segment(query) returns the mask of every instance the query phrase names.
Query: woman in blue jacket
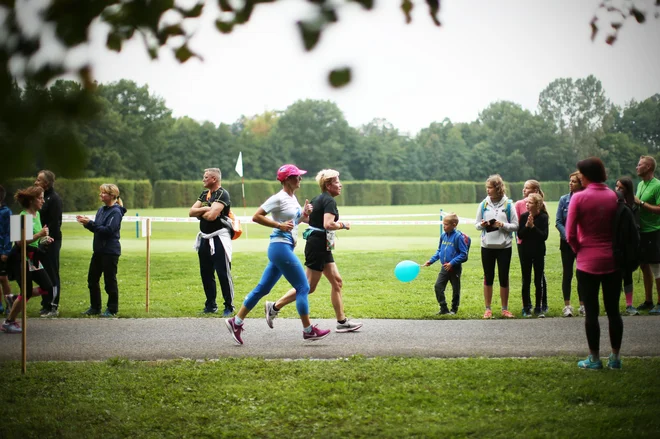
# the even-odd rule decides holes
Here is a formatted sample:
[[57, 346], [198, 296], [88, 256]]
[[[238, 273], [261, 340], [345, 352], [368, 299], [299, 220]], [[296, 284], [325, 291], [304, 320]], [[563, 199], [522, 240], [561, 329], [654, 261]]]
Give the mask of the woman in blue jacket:
[[[88, 274], [88, 285], [90, 292], [90, 308], [82, 314], [87, 315], [100, 315], [104, 317], [114, 317], [118, 311], [118, 300], [117, 271], [118, 261], [121, 254], [120, 236], [121, 222], [126, 211], [119, 197], [119, 188], [113, 184], [102, 184], [100, 188], [100, 198], [104, 205], [98, 210], [93, 221], [88, 217], [78, 215], [76, 220], [87, 229], [94, 233], [93, 246], [93, 253], [90, 263]], [[106, 310], [101, 314], [102, 300], [101, 302], [100, 278], [103, 273], [105, 289], [108, 296]]]
[[[579, 172], [570, 173], [569, 188], [569, 193], [560, 198], [556, 215], [556, 226], [560, 235], [560, 250], [563, 270], [562, 279], [562, 289], [565, 305], [563, 309], [563, 317], [570, 317], [574, 315], [574, 310], [571, 304], [571, 295], [574, 266], [576, 255], [568, 244], [566, 238], [565, 226], [568, 214], [569, 205], [573, 194], [583, 189], [579, 176]], [[579, 315], [584, 317], [585, 313], [584, 306], [582, 297], [578, 287], [578, 294], [580, 306], [579, 309]]]

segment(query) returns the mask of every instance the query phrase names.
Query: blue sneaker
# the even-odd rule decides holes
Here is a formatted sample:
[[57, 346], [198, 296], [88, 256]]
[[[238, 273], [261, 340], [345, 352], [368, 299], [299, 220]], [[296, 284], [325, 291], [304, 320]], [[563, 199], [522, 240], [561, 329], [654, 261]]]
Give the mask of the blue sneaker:
[[1, 300], [0, 301], [0, 313], [4, 313], [5, 310]]
[[530, 308], [523, 308], [522, 311], [522, 317], [525, 318], [531, 318], [532, 316], [532, 312]]
[[226, 318], [230, 318], [232, 316], [233, 310], [230, 308], [225, 308], [223, 312], [223, 317]]
[[613, 353], [609, 355], [609, 357], [607, 365], [608, 368], [614, 370], [621, 370], [622, 368], [622, 362], [621, 358], [617, 359], [615, 357]]
[[109, 309], [106, 309], [101, 315], [100, 313], [100, 317], [105, 318], [112, 318], [116, 317], [116, 313], [111, 312]]
[[660, 315], [660, 304], [657, 304], [653, 309], [649, 310], [648, 314], [651, 315]]
[[579, 368], [583, 369], [598, 370], [603, 369], [603, 365], [601, 360], [594, 361], [591, 354], [586, 359], [578, 362], [577, 364]]

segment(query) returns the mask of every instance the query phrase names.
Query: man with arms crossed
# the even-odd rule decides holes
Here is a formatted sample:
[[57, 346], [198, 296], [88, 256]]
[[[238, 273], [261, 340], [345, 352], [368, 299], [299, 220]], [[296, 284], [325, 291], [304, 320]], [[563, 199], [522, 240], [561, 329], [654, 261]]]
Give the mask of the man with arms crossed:
[[230, 317], [234, 309], [233, 305], [234, 289], [231, 273], [231, 265], [232, 247], [230, 231], [226, 227], [231, 204], [229, 193], [221, 187], [221, 172], [219, 168], [209, 168], [204, 171], [203, 180], [204, 190], [189, 211], [189, 216], [198, 218], [200, 222], [200, 231], [197, 236], [195, 247], [198, 251], [201, 277], [206, 297], [205, 307], [202, 312], [206, 314], [217, 313], [218, 308], [216, 303], [217, 291], [214, 274], [216, 272], [219, 279], [224, 301], [223, 317]]
[[[652, 156], [641, 156], [636, 169], [637, 175], [643, 180], [638, 184], [635, 202], [640, 208], [640, 267], [643, 274], [645, 293], [645, 302], [638, 306], [638, 310], [648, 310], [650, 315], [660, 315], [660, 180], [654, 177], [656, 162]], [[658, 297], [658, 304], [653, 306], [653, 288], [654, 278]]]

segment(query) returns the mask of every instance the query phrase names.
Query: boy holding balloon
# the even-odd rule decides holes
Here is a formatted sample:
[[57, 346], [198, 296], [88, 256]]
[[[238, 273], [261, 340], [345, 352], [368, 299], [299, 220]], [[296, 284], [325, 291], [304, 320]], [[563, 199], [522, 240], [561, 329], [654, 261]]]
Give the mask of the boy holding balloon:
[[[443, 220], [443, 232], [440, 238], [439, 247], [435, 254], [423, 265], [428, 267], [439, 260], [442, 266], [435, 284], [435, 290], [436, 298], [440, 306], [440, 310], [438, 314], [457, 314], [460, 303], [460, 278], [462, 271], [462, 263], [467, 262], [469, 248], [468, 247], [469, 238], [457, 229], [458, 222], [458, 216], [453, 213], [448, 213]], [[453, 293], [451, 310], [448, 308], [445, 296], [445, 290], [448, 282], [452, 285]]]

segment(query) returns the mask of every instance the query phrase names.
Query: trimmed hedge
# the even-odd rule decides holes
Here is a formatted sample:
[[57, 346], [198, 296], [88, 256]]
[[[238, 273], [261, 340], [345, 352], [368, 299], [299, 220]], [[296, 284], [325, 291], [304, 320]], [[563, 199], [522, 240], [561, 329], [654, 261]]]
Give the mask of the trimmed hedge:
[[[152, 207], [188, 207], [193, 204], [203, 189], [201, 181], [185, 181], [159, 180], [152, 186], [148, 180], [114, 180], [106, 178], [91, 178], [74, 180], [58, 179], [55, 185], [56, 190], [63, 199], [63, 210], [67, 212], [96, 210], [100, 205], [99, 196], [99, 186], [104, 183], [113, 182], [118, 185], [124, 206], [131, 209]], [[339, 206], [372, 205], [403, 205], [477, 203], [482, 201], [486, 195], [484, 182], [457, 181], [453, 182], [436, 182], [349, 181], [343, 183], [342, 195], [336, 199]], [[247, 206], [259, 206], [269, 197], [281, 189], [281, 185], [278, 181], [248, 180], [245, 184]], [[568, 192], [568, 182], [540, 182], [547, 201], [556, 201], [564, 194]], [[7, 203], [15, 210], [19, 209], [13, 200], [13, 194], [18, 190], [34, 184], [34, 178], [21, 178], [10, 181], [6, 186], [7, 192]], [[230, 193], [233, 209], [243, 207], [241, 181], [223, 181], [223, 187]], [[320, 189], [314, 180], [302, 180], [297, 196], [302, 204], [306, 198], [310, 200], [319, 194]], [[506, 182], [508, 196], [514, 200], [521, 199], [524, 182]]]

